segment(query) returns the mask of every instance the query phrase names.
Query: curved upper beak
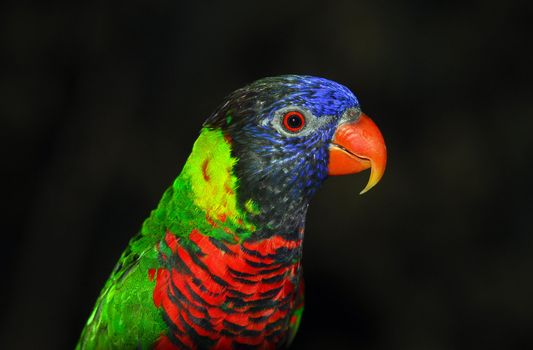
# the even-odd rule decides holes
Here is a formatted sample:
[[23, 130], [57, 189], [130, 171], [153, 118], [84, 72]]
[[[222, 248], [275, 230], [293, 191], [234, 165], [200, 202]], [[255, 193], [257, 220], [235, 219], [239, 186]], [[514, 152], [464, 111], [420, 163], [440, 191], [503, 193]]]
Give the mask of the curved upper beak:
[[385, 143], [382, 134], [374, 122], [362, 112], [360, 118], [353, 122], [342, 123], [338, 126], [331, 142], [330, 147], [328, 170], [328, 175], [341, 175], [357, 173], [366, 169], [370, 168], [371, 172], [369, 180], [366, 186], [359, 194], [365, 193], [378, 183], [382, 177], [385, 171], [387, 155]]

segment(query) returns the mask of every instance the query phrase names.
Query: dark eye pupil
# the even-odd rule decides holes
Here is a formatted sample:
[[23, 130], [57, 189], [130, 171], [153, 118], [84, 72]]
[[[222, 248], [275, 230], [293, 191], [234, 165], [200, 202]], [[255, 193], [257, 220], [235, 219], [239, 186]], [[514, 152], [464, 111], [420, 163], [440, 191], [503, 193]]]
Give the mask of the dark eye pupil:
[[290, 128], [296, 129], [302, 126], [303, 121], [302, 120], [299, 116], [295, 115], [291, 115], [287, 120], [287, 123]]

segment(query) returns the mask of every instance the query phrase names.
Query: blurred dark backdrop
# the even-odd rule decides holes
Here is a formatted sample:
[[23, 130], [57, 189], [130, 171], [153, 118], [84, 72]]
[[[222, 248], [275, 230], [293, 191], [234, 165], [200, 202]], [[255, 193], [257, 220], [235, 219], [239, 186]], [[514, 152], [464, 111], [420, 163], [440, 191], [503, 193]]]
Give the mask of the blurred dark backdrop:
[[266, 2], [241, 1], [210, 4], [158, 0], [149, 2], [53, 2], [33, 4], [23, 1], [5, 1], [0, 12], [1, 67], [0, 98], [3, 201], [2, 278], [1, 349], [72, 349], [98, 294], [119, 255], [183, 165], [202, 122], [229, 92], [258, 78], [287, 73], [312, 74], [336, 80], [350, 87], [382, 130], [389, 149], [389, 164], [385, 177], [374, 190], [358, 197], [368, 174], [329, 179], [310, 207], [305, 244], [305, 275], [307, 283], [307, 308], [294, 349], [533, 349], [533, 127], [531, 35], [526, 28], [533, 17], [527, 1], [430, 2], [419, 0], [402, 1]]

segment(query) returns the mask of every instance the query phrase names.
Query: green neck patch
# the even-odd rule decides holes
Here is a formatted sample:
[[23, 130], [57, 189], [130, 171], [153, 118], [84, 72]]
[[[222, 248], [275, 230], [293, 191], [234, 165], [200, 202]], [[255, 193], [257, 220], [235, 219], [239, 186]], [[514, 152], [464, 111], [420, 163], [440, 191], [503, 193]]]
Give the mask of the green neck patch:
[[239, 242], [251, 236], [256, 229], [249, 219], [250, 214], [259, 214], [259, 208], [251, 199], [240, 205], [237, 198], [238, 180], [232, 169], [239, 160], [231, 155], [231, 145], [220, 129], [203, 128], [181, 173], [167, 190], [157, 207], [143, 225], [139, 242], [139, 251], [143, 246], [156, 244], [165, 234], [167, 230], [180, 237], [187, 237], [194, 228], [206, 235], [230, 242]]

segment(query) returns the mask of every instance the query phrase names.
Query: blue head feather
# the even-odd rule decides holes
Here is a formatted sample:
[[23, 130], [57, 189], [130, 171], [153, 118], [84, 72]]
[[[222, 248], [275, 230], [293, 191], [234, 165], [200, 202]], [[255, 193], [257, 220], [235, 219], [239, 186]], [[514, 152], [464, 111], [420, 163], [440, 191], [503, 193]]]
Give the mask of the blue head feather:
[[[303, 223], [308, 202], [328, 175], [329, 145], [339, 122], [346, 111], [350, 109], [359, 108], [359, 102], [351, 91], [338, 83], [323, 78], [308, 76], [286, 75], [261, 79], [229, 95], [225, 103], [206, 121], [205, 126], [212, 128], [219, 128], [232, 139], [232, 153], [239, 160], [234, 170], [239, 180], [238, 198], [240, 203], [244, 203], [249, 199], [253, 200], [261, 207], [261, 212], [256, 219], [266, 226], [275, 229], [282, 227], [297, 227]], [[291, 135], [283, 132], [278, 122], [280, 111], [294, 108], [305, 112], [310, 122], [314, 122], [313, 127], [301, 134]]]
[[271, 84], [273, 79], [280, 79], [282, 86], [277, 86], [280, 90], [285, 91], [285, 95], [276, 102], [271, 105], [273, 109], [280, 108], [286, 105], [299, 105], [309, 110], [317, 117], [329, 115], [340, 115], [348, 108], [359, 106], [358, 100], [350, 90], [344, 86], [333, 81], [324, 78], [309, 76], [288, 75], [274, 78], [266, 78], [255, 82], [260, 83], [267, 80], [267, 84]]

